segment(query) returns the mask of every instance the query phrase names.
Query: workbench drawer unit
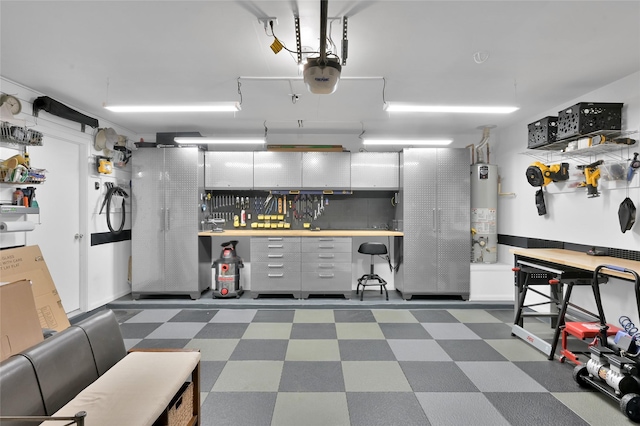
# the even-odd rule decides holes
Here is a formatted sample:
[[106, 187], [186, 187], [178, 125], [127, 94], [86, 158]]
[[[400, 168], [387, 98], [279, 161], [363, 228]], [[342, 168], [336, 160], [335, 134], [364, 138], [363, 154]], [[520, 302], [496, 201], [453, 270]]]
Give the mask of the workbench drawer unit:
[[261, 294], [291, 294], [296, 298], [300, 298], [301, 283], [300, 254], [300, 237], [277, 237], [251, 237], [251, 297], [256, 298]]
[[339, 294], [347, 298], [351, 298], [352, 280], [352, 239], [348, 237], [307, 237], [302, 239], [302, 267], [301, 298], [307, 298], [312, 294]]

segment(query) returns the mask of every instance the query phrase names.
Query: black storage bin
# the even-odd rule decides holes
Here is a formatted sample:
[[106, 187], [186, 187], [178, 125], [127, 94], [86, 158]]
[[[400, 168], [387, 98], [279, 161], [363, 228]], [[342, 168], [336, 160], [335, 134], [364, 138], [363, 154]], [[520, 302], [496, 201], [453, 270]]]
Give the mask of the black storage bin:
[[623, 103], [593, 103], [581, 102], [564, 110], [559, 112], [557, 138], [559, 140], [575, 136], [579, 136], [599, 131], [621, 130], [622, 114]]
[[552, 116], [548, 116], [528, 125], [528, 148], [533, 149], [543, 147], [556, 141], [558, 117]]

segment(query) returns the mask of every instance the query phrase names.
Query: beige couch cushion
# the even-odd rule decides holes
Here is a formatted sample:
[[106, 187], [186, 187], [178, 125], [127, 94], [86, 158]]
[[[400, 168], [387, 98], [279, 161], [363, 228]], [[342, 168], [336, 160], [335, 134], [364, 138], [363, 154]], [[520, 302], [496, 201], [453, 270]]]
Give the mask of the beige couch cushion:
[[[125, 357], [58, 411], [54, 416], [71, 416], [80, 411], [87, 411], [85, 426], [141, 425], [151, 426], [169, 404], [174, 395], [178, 392], [183, 383], [189, 380], [200, 359], [200, 352], [132, 352]], [[49, 421], [41, 424], [48, 426], [59, 426], [59, 422]]]

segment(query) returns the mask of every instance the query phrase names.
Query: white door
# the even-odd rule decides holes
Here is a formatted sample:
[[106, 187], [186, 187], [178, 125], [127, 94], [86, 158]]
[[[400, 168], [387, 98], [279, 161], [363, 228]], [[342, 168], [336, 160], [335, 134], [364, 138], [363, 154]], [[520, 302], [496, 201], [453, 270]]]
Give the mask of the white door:
[[36, 196], [40, 209], [40, 223], [33, 232], [27, 232], [26, 245], [38, 245], [40, 248], [59, 294], [64, 308], [67, 313], [81, 309], [80, 268], [81, 245], [85, 243], [82, 235], [80, 217], [81, 192], [80, 171], [81, 145], [52, 137], [47, 137], [43, 146], [29, 147], [32, 168], [46, 168], [46, 180], [44, 184], [36, 185]]

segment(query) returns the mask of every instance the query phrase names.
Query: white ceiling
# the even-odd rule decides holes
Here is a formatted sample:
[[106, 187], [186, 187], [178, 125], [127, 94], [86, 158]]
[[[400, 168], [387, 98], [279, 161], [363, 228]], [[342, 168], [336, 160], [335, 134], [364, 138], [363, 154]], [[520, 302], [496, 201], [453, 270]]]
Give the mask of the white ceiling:
[[[349, 56], [336, 94], [315, 96], [307, 91], [300, 77], [294, 56], [284, 51], [274, 55], [269, 46], [273, 41], [257, 18], [276, 17], [275, 35], [295, 51], [294, 14], [300, 15], [303, 45], [315, 50], [319, 48], [320, 1], [0, 1], [0, 6], [1, 56], [0, 75], [102, 119], [106, 119], [142, 136], [162, 132], [197, 131], [204, 135], [236, 134], [262, 136], [266, 122], [270, 143], [294, 138], [303, 142], [321, 138], [326, 144], [338, 139], [336, 134], [345, 134], [356, 141], [363, 129], [367, 137], [453, 137], [480, 133], [477, 127], [490, 124], [502, 127], [533, 116], [640, 70], [640, 1], [329, 1], [329, 17], [348, 17]], [[119, 114], [104, 110], [103, 104], [155, 104], [209, 102], [242, 100], [242, 109], [239, 113]], [[521, 110], [509, 115], [389, 114], [383, 110], [383, 97], [387, 101], [453, 105], [517, 105]], [[331, 35], [340, 50], [342, 23], [335, 21]], [[480, 65], [473, 61], [474, 52], [489, 51], [489, 59]], [[237, 86], [239, 77], [288, 77], [274, 80], [240, 78], [241, 98]], [[292, 103], [292, 93], [299, 94], [299, 101]]]

